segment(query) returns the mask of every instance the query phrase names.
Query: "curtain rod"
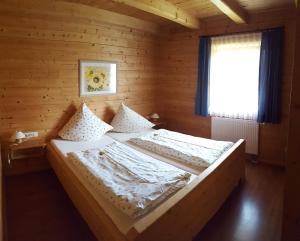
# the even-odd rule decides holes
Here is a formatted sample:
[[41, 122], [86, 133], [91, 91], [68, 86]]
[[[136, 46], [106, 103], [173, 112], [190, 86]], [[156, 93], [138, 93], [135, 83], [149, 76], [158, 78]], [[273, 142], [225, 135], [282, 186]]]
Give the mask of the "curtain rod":
[[264, 29], [259, 29], [248, 31], [243, 31], [228, 33], [223, 34], [207, 35], [200, 35], [200, 37], [209, 37], [211, 38], [216, 37], [227, 36], [234, 35], [245, 34], [252, 33], [256, 33], [264, 31], [268, 31], [281, 28], [284, 29], [284, 26], [281, 26], [272, 28]]

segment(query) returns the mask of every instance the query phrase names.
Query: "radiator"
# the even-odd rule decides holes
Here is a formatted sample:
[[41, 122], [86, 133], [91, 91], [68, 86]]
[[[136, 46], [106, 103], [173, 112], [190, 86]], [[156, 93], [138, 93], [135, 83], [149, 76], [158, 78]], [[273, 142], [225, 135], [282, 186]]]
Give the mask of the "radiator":
[[257, 155], [258, 153], [258, 144], [259, 130], [259, 126], [256, 121], [248, 120], [234, 119], [226, 118], [212, 117], [211, 131], [212, 139], [218, 140], [231, 141], [235, 142], [239, 139], [246, 139], [246, 153]]

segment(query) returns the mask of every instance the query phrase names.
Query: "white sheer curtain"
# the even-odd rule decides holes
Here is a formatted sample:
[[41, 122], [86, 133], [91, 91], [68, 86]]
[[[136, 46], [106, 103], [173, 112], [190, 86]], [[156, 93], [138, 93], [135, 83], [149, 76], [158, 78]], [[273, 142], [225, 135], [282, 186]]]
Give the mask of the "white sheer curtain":
[[211, 116], [225, 117], [230, 118], [245, 119], [256, 120], [258, 109], [258, 87], [259, 65], [261, 38], [261, 33], [252, 33], [250, 34], [242, 34], [218, 37], [213, 37], [211, 41], [211, 57], [210, 70], [209, 93], [209, 112]]

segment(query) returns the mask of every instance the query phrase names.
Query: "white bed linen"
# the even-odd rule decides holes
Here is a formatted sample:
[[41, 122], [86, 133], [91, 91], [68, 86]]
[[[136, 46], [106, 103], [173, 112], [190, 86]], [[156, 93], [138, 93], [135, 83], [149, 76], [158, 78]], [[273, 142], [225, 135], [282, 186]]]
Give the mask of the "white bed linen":
[[110, 137], [131, 147], [146, 154], [175, 166], [179, 168], [189, 172], [195, 175], [198, 175], [206, 169], [206, 167], [196, 166], [190, 165], [187, 163], [182, 163], [175, 159], [167, 157], [162, 156], [154, 152], [147, 150], [136, 145], [132, 143], [128, 142], [128, 140], [156, 131], [155, 129], [150, 128], [146, 130], [138, 133], [124, 133], [108, 132], [104, 135]]
[[102, 148], [94, 148], [82, 151], [72, 152], [68, 154], [69, 160], [80, 169], [103, 196], [117, 207], [123, 212], [129, 216], [135, 218], [144, 215], [154, 208], [188, 183], [191, 175], [190, 173], [146, 155], [136, 150], [117, 141]]
[[[51, 144], [70, 169], [81, 182], [85, 187], [93, 196], [107, 214], [112, 220], [119, 229], [121, 233], [126, 234], [134, 225], [140, 218], [135, 219], [128, 216], [123, 213], [103, 197], [100, 193], [96, 191], [95, 187], [88, 182], [82, 172], [81, 172], [69, 161], [67, 157], [67, 153], [74, 151], [86, 150], [92, 148], [102, 148], [109, 144], [114, 143], [112, 142], [116, 141], [108, 136], [104, 135], [100, 140], [87, 142], [76, 142], [58, 139], [51, 140]], [[198, 177], [192, 174], [188, 185]]]
[[224, 152], [230, 148], [234, 144], [231, 142], [221, 141], [217, 141], [213, 140], [189, 135], [167, 130], [162, 129], [152, 132], [148, 133], [132, 138], [127, 142], [129, 142], [156, 153], [170, 158], [173, 158], [181, 162], [194, 166], [198, 166], [207, 167], [219, 158]]
[[125, 142], [132, 138], [134, 138], [138, 136], [153, 132], [156, 129], [148, 128], [150, 129], [146, 129], [140, 132], [132, 133], [122, 133], [110, 131], [105, 134], [105, 135], [110, 137], [120, 142]]

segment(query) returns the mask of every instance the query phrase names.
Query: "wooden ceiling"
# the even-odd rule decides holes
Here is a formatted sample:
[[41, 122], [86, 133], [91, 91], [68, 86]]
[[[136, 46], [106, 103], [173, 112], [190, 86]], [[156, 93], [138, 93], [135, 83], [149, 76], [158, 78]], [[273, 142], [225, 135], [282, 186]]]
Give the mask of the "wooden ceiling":
[[251, 12], [260, 12], [267, 11], [271, 9], [276, 9], [286, 7], [294, 7], [295, 5], [295, 1], [293, 0], [237, 0], [242, 7]]
[[168, 0], [168, 1], [185, 10], [197, 17], [201, 19], [222, 14], [222, 12], [209, 0]]
[[[223, 14], [212, 2], [211, 0], [167, 0], [170, 2], [187, 11], [192, 14], [201, 19], [205, 18], [219, 15]], [[294, 7], [294, 0], [236, 0], [240, 5], [243, 8], [250, 13], [255, 13], [285, 7]]]
[[260, 12], [264, 12], [277, 9], [286, 8], [295, 8], [295, 0], [56, 0], [59, 1], [65, 1], [79, 3], [115, 12], [148, 21], [164, 25], [170, 24], [175, 22], [189, 28], [199, 28], [201, 20], [204, 19], [215, 16], [224, 15], [224, 14], [228, 16], [237, 23], [243, 23], [247, 22], [247, 17], [252, 14]]
[[62, 1], [78, 3], [106, 10], [133, 17], [147, 21], [148, 21], [160, 24], [169, 24], [167, 23], [171, 22], [164, 18], [158, 16], [138, 9], [127, 5], [116, 2], [112, 0], [60, 0]]

